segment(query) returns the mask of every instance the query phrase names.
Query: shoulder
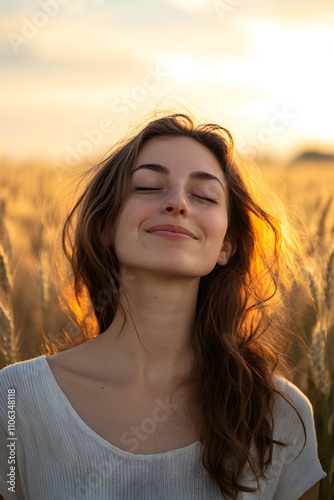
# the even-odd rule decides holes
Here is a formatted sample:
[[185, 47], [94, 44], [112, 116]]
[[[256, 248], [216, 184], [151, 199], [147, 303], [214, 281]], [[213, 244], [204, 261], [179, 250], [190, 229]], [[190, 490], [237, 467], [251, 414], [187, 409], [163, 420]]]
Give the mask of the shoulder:
[[80, 345], [70, 349], [46, 356], [43, 355], [23, 361], [17, 362], [7, 366], [0, 370], [0, 387], [5, 384], [10, 382], [24, 384], [28, 382], [36, 381], [40, 380], [40, 376], [42, 373], [49, 372], [49, 367], [50, 365], [60, 369], [74, 371], [77, 367], [84, 366], [89, 360], [86, 355], [86, 359], [80, 354], [84, 354], [85, 350], [83, 349], [84, 345]]
[[7, 366], [0, 370], [0, 384], [1, 392], [9, 388], [22, 387], [27, 387], [33, 382], [40, 379], [42, 374], [46, 367], [46, 361], [45, 356], [39, 356], [39, 357], [15, 363]]
[[306, 419], [313, 418], [313, 409], [310, 401], [308, 398], [296, 385], [284, 378], [275, 376], [274, 381], [277, 391], [275, 398], [275, 413], [279, 416], [283, 411], [286, 416], [293, 416], [299, 413], [301, 417]]
[[44, 372], [46, 364], [45, 357], [41, 356], [36, 358], [25, 361], [15, 363], [0, 370], [0, 425], [4, 427], [7, 420], [8, 410], [8, 401], [11, 400], [17, 410], [17, 414], [22, 418], [28, 413], [33, 415], [33, 411], [36, 415], [36, 407], [32, 401], [38, 401], [42, 398], [44, 393], [43, 382], [46, 378]]
[[272, 473], [275, 478], [275, 498], [294, 499], [299, 497], [326, 475], [321, 466], [318, 456], [316, 433], [312, 406], [306, 395], [294, 384], [283, 378], [275, 377], [274, 381], [277, 392], [274, 399], [274, 405], [272, 413], [273, 421], [274, 439], [284, 445], [274, 447], [273, 457], [271, 467]]
[[280, 394], [278, 400], [279, 404], [284, 406], [289, 402], [294, 404], [298, 410], [303, 411], [312, 411], [312, 407], [310, 402], [308, 398], [296, 385], [284, 378], [275, 376], [274, 381], [276, 388]]
[[273, 412], [274, 438], [278, 441], [285, 443], [291, 457], [298, 455], [304, 447], [316, 448], [315, 431], [314, 419], [312, 406], [306, 395], [294, 384], [283, 378], [275, 377], [274, 381], [278, 392], [275, 397]]
[[40, 371], [45, 364], [46, 356], [40, 356], [26, 360], [17, 362], [6, 366], [0, 370], [0, 381], [5, 377], [15, 376], [15, 374], [19, 375], [21, 373], [32, 373]]

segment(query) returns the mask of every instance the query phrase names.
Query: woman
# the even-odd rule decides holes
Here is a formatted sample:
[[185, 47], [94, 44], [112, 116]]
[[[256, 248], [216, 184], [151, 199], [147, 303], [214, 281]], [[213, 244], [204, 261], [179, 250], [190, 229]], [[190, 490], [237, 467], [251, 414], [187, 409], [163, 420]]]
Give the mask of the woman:
[[[296, 387], [278, 375], [279, 337], [284, 325], [284, 296], [298, 259], [296, 238], [286, 238], [288, 228], [261, 207], [251, 188], [251, 180], [235, 161], [231, 133], [217, 125], [195, 126], [191, 118], [184, 115], [171, 115], [153, 121], [116, 150], [98, 169], [66, 221], [63, 234], [64, 250], [72, 265], [77, 303], [85, 311], [88, 296], [93, 307], [100, 335], [86, 343], [47, 357], [43, 356], [5, 368], [1, 375], [2, 394], [14, 388], [16, 409], [16, 493], [8, 492], [6, 454], [1, 452], [1, 486], [3, 498], [64, 499], [216, 499], [220, 498], [303, 500], [316, 500], [319, 480], [325, 475], [318, 460], [312, 412], [309, 401]], [[7, 444], [6, 408], [1, 411], [1, 446]]]

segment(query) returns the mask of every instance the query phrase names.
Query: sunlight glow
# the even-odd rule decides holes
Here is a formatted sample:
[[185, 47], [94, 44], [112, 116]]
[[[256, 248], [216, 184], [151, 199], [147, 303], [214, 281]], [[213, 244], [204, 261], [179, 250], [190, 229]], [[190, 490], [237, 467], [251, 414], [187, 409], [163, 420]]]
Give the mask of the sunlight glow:
[[208, 7], [208, 2], [205, 0], [169, 0], [169, 4], [173, 7], [180, 10], [190, 11], [197, 12], [201, 12], [205, 11]]
[[194, 59], [190, 57], [183, 55], [173, 54], [169, 54], [161, 59], [169, 74], [171, 78], [176, 80], [189, 81], [195, 81], [199, 79], [200, 75], [200, 69]]
[[[213, 0], [164, 0], [163, 5], [149, 1], [135, 8], [133, 2], [113, 2], [106, 0], [74, 0], [69, 3], [61, 1], [56, 15], [42, 22], [46, 15], [38, 14], [41, 10], [25, 9], [14, 2], [8, 2], [0, 20], [3, 34], [13, 33], [12, 38], [0, 43], [3, 54], [2, 144], [0, 153], [17, 156], [38, 155], [66, 157], [67, 148], [76, 148], [89, 132], [97, 129], [101, 120], [110, 119], [115, 130], [120, 130], [139, 113], [164, 104], [164, 100], [173, 101], [179, 105], [193, 103], [201, 110], [200, 114], [227, 122], [237, 129], [240, 138], [255, 135], [270, 122], [275, 109], [295, 116], [293, 122], [270, 143], [270, 148], [284, 149], [301, 141], [322, 140], [332, 145], [334, 104], [333, 98], [334, 78], [333, 52], [334, 42], [333, 18], [328, 7], [322, 13], [318, 4], [315, 17], [311, 8], [305, 13], [305, 7], [299, 2], [291, 6], [284, 2], [269, 6], [262, 0], [251, 6], [246, 2], [226, 2], [239, 7], [228, 11], [224, 21], [215, 12]], [[138, 22], [138, 12], [145, 13], [145, 23]], [[106, 143], [114, 140], [114, 134], [105, 134]]]

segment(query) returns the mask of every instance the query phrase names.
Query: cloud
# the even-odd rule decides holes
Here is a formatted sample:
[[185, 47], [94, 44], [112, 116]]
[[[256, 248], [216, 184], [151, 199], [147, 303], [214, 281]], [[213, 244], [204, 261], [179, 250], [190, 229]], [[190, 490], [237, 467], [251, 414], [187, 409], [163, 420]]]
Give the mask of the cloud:
[[334, 5], [332, 0], [320, 0], [315, 4], [313, 0], [295, 0], [278, 2], [275, 0], [253, 0], [251, 3], [247, 2], [242, 2], [245, 12], [253, 20], [269, 20], [289, 25], [292, 27], [304, 26], [314, 24], [323, 24], [334, 25]]
[[[257, 127], [277, 101], [289, 105], [294, 102], [298, 109], [299, 123], [291, 137], [297, 137], [303, 127], [309, 133], [323, 129], [327, 123], [321, 113], [328, 110], [334, 84], [331, 67], [333, 39], [329, 25], [334, 24], [332, 2], [320, 1], [316, 6], [310, 1], [277, 2], [272, 0], [265, 1], [242, 2], [224, 20], [220, 19], [211, 2], [202, 0], [165, 0], [157, 3], [152, 0], [94, 1], [71, 0], [60, 8], [57, 14], [37, 30], [35, 34], [15, 52], [8, 39], [8, 32], [22, 33], [24, 22], [34, 22], [34, 15], [41, 7], [40, 0], [35, 2], [20, 0], [3, 5], [0, 28], [5, 35], [0, 42], [0, 58], [2, 62], [2, 102], [5, 144], [14, 151], [37, 150], [52, 154], [64, 150], [64, 145], [76, 144], [83, 128], [94, 128], [103, 117], [110, 117], [112, 103], [133, 92], [136, 87], [141, 86], [148, 69], [159, 67], [167, 74], [155, 89], [136, 101], [123, 123], [138, 113], [140, 108], [149, 111], [160, 99], [169, 98], [192, 103], [201, 115], [229, 124], [242, 135], [248, 127]], [[14, 134], [14, 122], [17, 128]]]
[[168, 0], [167, 4], [174, 8], [178, 10], [189, 12], [200, 13], [202, 13], [206, 11], [210, 8], [210, 4], [211, 3], [206, 0]]

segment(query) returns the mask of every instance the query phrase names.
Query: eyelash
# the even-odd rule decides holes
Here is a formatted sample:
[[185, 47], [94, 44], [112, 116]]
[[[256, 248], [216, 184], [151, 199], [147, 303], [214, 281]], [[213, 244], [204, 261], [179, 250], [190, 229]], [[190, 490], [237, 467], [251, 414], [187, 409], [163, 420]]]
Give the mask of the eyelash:
[[[194, 195], [194, 193], [192, 196], [200, 200], [202, 200], [210, 203], [217, 204], [217, 200], [211, 198], [203, 197], [198, 195]], [[135, 190], [138, 191], [159, 191], [160, 189], [160, 188], [142, 187], [136, 187]]]
[[211, 198], [203, 197], [196, 195], [192, 195], [199, 199], [206, 201], [210, 203], [217, 204], [217, 201]]

